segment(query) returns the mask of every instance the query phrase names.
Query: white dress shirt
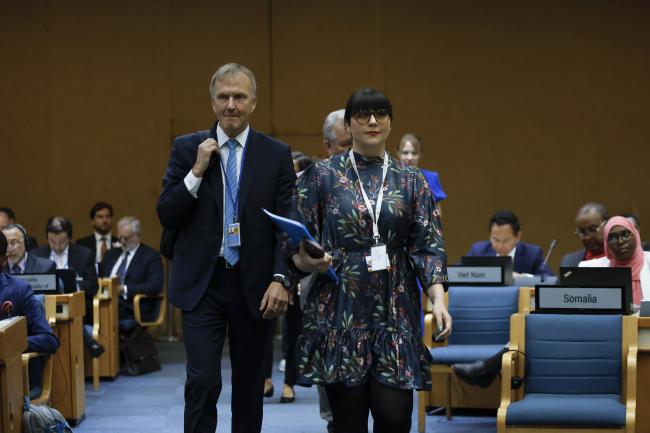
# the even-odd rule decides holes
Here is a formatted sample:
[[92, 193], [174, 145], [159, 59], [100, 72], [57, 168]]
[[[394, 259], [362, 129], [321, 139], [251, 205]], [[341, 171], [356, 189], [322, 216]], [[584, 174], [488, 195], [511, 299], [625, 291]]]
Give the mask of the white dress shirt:
[[[24, 274], [25, 273], [27, 253], [26, 251], [22, 258], [17, 264], [20, 269], [20, 274]], [[8, 261], [9, 272], [13, 273], [13, 267], [16, 265], [10, 262], [12, 261]]]
[[57, 254], [56, 254], [54, 250], [51, 250], [50, 259], [55, 262], [57, 269], [68, 269], [68, 256], [69, 246], [67, 246], [61, 255]]
[[[236, 149], [237, 167], [237, 175], [239, 179], [241, 169], [241, 165], [244, 149], [249, 133], [250, 129], [248, 125], [239, 135], [235, 137], [235, 138], [239, 144]], [[225, 165], [227, 163], [230, 150], [225, 144], [230, 139], [218, 124], [216, 130], [221, 160]], [[189, 192], [196, 198], [198, 197], [198, 191], [202, 181], [202, 178], [197, 178], [190, 169], [184, 180], [184, 182]], [[225, 209], [226, 192], [225, 191], [225, 172], [226, 166], [222, 169], [220, 168], [216, 168], [221, 172], [222, 182], [224, 186], [223, 195], [222, 209]], [[224, 250], [223, 242], [218, 256], [223, 256]], [[224, 226], [221, 233], [225, 232], [225, 226], [226, 222], [224, 220]]]

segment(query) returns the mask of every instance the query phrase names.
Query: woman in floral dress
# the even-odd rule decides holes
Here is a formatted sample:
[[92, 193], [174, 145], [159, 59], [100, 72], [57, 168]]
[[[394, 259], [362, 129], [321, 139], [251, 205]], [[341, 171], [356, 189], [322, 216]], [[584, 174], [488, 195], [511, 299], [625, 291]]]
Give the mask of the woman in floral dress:
[[309, 167], [299, 181], [297, 205], [300, 217], [328, 254], [322, 259], [312, 259], [301, 244], [299, 253], [292, 255], [294, 267], [303, 272], [324, 272], [331, 263], [339, 279], [337, 284], [321, 273], [309, 292], [305, 306], [303, 329], [297, 348], [299, 383], [303, 385], [325, 385], [333, 412], [335, 433], [367, 432], [368, 412], [372, 413], [375, 432], [410, 432], [414, 390], [430, 388], [430, 354], [421, 341], [420, 318], [420, 298], [416, 277], [420, 280], [432, 302], [441, 340], [451, 333], [451, 319], [443, 303], [446, 280], [446, 257], [440, 224], [431, 192], [421, 173], [389, 156], [385, 150], [392, 119], [392, 106], [384, 94], [376, 90], [364, 88], [351, 95], [346, 106], [345, 123], [353, 139], [352, 150]]

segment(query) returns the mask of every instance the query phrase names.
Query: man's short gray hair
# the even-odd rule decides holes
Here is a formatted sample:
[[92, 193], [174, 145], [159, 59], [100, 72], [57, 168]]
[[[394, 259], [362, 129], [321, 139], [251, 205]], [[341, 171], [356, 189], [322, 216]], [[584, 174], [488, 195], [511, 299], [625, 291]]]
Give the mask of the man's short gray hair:
[[135, 217], [131, 216], [126, 216], [121, 218], [118, 222], [118, 227], [125, 227], [130, 226], [133, 232], [137, 234], [141, 234], [141, 223], [139, 219]]
[[333, 132], [333, 128], [335, 124], [339, 123], [343, 126], [344, 122], [345, 109], [340, 109], [329, 113], [324, 122], [322, 131], [323, 135], [323, 139], [333, 143], [337, 139]]
[[252, 71], [245, 66], [234, 63], [228, 63], [218, 68], [218, 69], [213, 75], [211, 79], [210, 84], [209, 91], [212, 98], [216, 97], [216, 85], [217, 81], [221, 81], [225, 76], [232, 75], [237, 73], [241, 73], [247, 76], [251, 84], [252, 93], [252, 97], [256, 99], [256, 80], [254, 75]]

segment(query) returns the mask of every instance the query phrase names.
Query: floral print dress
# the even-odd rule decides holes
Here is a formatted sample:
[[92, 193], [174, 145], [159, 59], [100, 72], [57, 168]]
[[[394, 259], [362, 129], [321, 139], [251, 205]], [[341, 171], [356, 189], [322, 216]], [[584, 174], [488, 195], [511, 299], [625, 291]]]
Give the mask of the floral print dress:
[[[446, 257], [439, 219], [429, 187], [419, 171], [403, 165], [393, 158], [389, 158], [382, 207], [378, 224], [382, 243], [386, 244], [391, 266], [389, 270], [369, 272], [365, 259], [373, 243], [372, 220], [365, 206], [357, 177], [347, 152], [311, 166], [299, 179], [297, 187], [297, 202], [300, 218], [317, 240], [333, 257], [333, 266], [340, 281], [337, 285], [323, 274], [319, 275], [308, 293], [304, 309], [303, 331], [297, 343], [298, 383], [302, 385], [339, 383], [354, 387], [366, 382], [370, 373], [380, 383], [400, 389], [429, 389], [431, 357], [421, 340], [420, 321], [420, 297], [416, 275], [426, 288], [435, 283], [447, 284]], [[382, 177], [383, 158], [367, 158], [354, 153], [360, 178], [373, 207], [377, 198]]]

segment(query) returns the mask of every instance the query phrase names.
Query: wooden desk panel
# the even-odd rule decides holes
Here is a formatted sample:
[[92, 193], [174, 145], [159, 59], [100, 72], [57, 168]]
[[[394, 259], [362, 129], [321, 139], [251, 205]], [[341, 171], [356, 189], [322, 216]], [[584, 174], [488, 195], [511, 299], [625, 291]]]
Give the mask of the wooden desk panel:
[[55, 333], [59, 338], [61, 345], [55, 356], [53, 367], [52, 392], [52, 405], [63, 414], [65, 418], [76, 424], [85, 417], [85, 389], [83, 347], [83, 318], [85, 314], [84, 292], [77, 292], [73, 294], [61, 295], [54, 295], [56, 299], [56, 318]]
[[22, 360], [21, 355], [27, 348], [27, 331], [26, 320], [23, 316], [0, 322], [0, 432], [5, 433], [22, 433], [23, 389]]
[[[106, 350], [99, 358], [99, 376], [102, 378], [115, 379], [119, 373], [119, 332], [118, 327], [119, 323], [118, 310], [119, 294], [120, 288], [119, 284], [112, 284], [104, 287], [100, 286], [98, 297], [100, 301], [99, 308], [99, 323], [100, 323], [98, 340]], [[85, 376], [89, 378], [92, 377], [92, 358], [89, 357], [88, 351], [84, 351], [85, 361]]]
[[650, 317], [638, 317], [638, 346], [637, 369], [637, 399], [636, 422], [636, 431], [640, 433], [645, 432], [650, 432], [650, 394], [646, 391], [650, 389]]

